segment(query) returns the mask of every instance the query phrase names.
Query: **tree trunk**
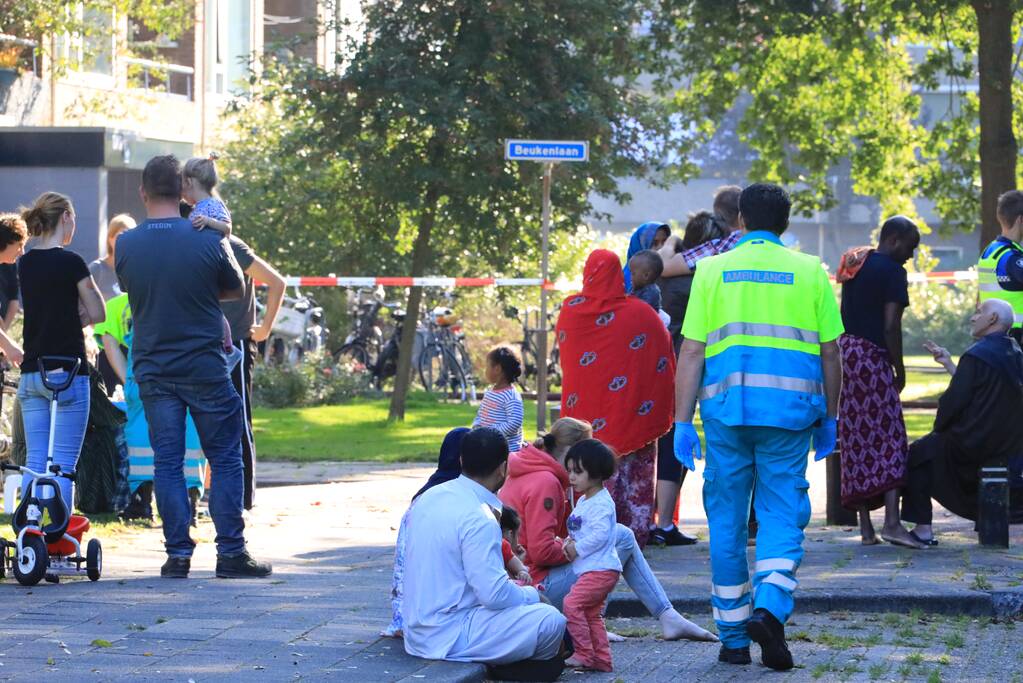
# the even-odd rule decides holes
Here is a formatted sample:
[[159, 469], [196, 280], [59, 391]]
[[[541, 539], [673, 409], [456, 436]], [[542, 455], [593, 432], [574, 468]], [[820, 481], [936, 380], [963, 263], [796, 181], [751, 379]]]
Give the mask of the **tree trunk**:
[[981, 221], [980, 250], [1001, 233], [996, 213], [998, 195], [1016, 187], [1016, 164], [1017, 146], [1012, 127], [1013, 38], [1011, 33], [1014, 12], [1012, 0], [971, 0], [977, 18], [978, 30], [979, 111], [980, 125]]
[[[415, 286], [410, 289], [405, 318], [402, 326], [397, 373], [389, 411], [388, 421], [404, 421], [407, 395], [412, 381], [412, 355], [414, 348], [420, 306], [422, 298], [422, 287]], [[436, 188], [432, 186], [426, 192], [423, 211], [419, 224], [413, 248], [412, 269], [411, 277], [420, 277], [424, 274], [430, 255], [430, 236], [435, 220], [436, 206], [439, 194]]]

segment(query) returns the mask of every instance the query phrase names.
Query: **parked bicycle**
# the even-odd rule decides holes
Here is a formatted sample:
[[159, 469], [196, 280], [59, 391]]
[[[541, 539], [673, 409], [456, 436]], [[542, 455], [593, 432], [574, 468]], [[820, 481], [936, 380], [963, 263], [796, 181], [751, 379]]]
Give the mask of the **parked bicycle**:
[[14, 403], [13, 399], [17, 393], [19, 383], [18, 378], [21, 373], [4, 358], [0, 358], [0, 461], [9, 460], [11, 456], [13, 429], [12, 416]]
[[[523, 314], [514, 306], [508, 306], [505, 310], [506, 317], [515, 318], [521, 322], [523, 338], [520, 344], [524, 372], [520, 378], [519, 383], [523, 390], [527, 390], [527, 382], [531, 383], [530, 389], [536, 389], [540, 335], [544, 332], [540, 329], [540, 310], [535, 308], [528, 308]], [[561, 386], [562, 380], [560, 364], [560, 355], [557, 337], [549, 347], [548, 357], [546, 363], [547, 382], [548, 388]], [[547, 323], [548, 330], [553, 330], [557, 316], [557, 309], [548, 312]]]
[[457, 324], [457, 317], [451, 307], [439, 306], [430, 311], [425, 322], [426, 339], [418, 364], [420, 379], [425, 391], [432, 393], [448, 393], [462, 401], [476, 400], [476, 380], [472, 361], [465, 344], [465, 333], [461, 326]]
[[385, 302], [383, 286], [379, 286], [373, 289], [363, 288], [348, 292], [348, 311], [353, 322], [352, 330], [346, 337], [341, 347], [333, 353], [335, 362], [340, 363], [346, 360], [353, 361], [371, 370], [377, 365], [385, 345], [384, 333], [379, 323], [379, 317], [382, 310], [388, 309], [392, 312], [401, 308], [399, 304]]
[[307, 353], [323, 352], [330, 332], [325, 325], [323, 310], [312, 297], [303, 295], [296, 286], [293, 296], [285, 296], [270, 336], [265, 343], [264, 360], [270, 364], [280, 364], [299, 365]]

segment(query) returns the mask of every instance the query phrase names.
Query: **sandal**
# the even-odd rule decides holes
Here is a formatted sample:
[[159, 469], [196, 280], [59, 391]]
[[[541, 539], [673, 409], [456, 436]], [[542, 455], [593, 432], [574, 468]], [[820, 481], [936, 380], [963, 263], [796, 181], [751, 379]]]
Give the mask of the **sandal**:
[[924, 539], [917, 535], [916, 531], [912, 529], [909, 533], [915, 540], [928, 546], [937, 546], [939, 543], [939, 541], [933, 537], [929, 539]]
[[[918, 550], [922, 548], [904, 540], [882, 533], [881, 538], [888, 543], [902, 547]], [[928, 547], [925, 542], [917, 540], [924, 548]]]

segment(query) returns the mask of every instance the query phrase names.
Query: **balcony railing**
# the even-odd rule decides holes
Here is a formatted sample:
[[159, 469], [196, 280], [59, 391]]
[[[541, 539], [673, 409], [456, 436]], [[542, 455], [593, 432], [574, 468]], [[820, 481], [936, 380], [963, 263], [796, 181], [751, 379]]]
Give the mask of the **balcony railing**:
[[195, 71], [192, 67], [155, 61], [141, 58], [126, 57], [123, 61], [131, 67], [141, 68], [142, 74], [142, 87], [147, 90], [154, 90], [161, 87], [169, 95], [182, 96], [189, 100], [193, 100], [193, 80]]
[[24, 48], [31, 48], [32, 62], [32, 72], [37, 74], [37, 57], [36, 52], [37, 42], [30, 39], [21, 38], [16, 36], [0, 33], [0, 45], [4, 44], [20, 46]]

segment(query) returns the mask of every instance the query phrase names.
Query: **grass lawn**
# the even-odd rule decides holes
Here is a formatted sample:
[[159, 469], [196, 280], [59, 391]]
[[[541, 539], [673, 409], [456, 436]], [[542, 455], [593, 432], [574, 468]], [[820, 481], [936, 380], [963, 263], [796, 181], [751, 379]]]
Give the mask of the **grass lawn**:
[[[259, 457], [274, 460], [309, 461], [320, 460], [399, 462], [416, 461], [435, 461], [444, 435], [452, 428], [471, 425], [477, 407], [466, 404], [436, 400], [425, 394], [414, 394], [409, 397], [405, 423], [387, 423], [389, 399], [360, 399], [347, 404], [293, 409], [254, 409], [253, 424]], [[524, 434], [536, 434], [536, 402], [526, 401]]]
[[[254, 427], [259, 457], [271, 460], [304, 461], [329, 460], [335, 461], [434, 462], [440, 445], [447, 431], [458, 426], [470, 426], [477, 406], [438, 400], [422, 392], [409, 396], [405, 423], [387, 423], [389, 399], [360, 399], [347, 404], [291, 409], [254, 409]], [[907, 378], [907, 386], [902, 395], [903, 400], [937, 399], [948, 385], [948, 374], [934, 374], [910, 371]], [[904, 415], [910, 441], [930, 432], [934, 416], [932, 411], [911, 410]], [[534, 401], [526, 401], [524, 433], [527, 439], [536, 433], [536, 406]]]

